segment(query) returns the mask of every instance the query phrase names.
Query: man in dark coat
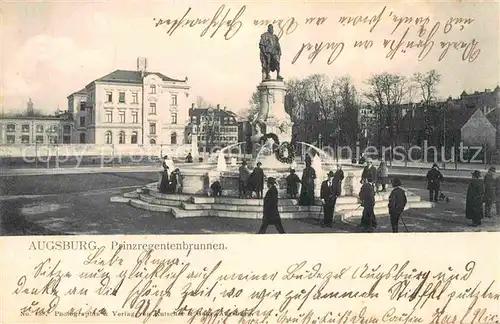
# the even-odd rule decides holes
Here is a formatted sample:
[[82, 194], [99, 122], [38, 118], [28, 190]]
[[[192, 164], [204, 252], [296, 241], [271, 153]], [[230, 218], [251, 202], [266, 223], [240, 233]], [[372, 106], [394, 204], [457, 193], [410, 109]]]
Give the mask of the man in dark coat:
[[363, 212], [360, 227], [364, 228], [367, 231], [373, 231], [377, 226], [377, 224], [374, 212], [375, 198], [375, 191], [373, 181], [373, 179], [369, 178], [363, 181], [363, 184], [359, 193], [359, 197], [361, 205], [363, 208]]
[[187, 153], [189, 154], [187, 155], [185, 160], [187, 164], [188, 163], [193, 163], [193, 158], [191, 153]]
[[295, 199], [297, 198], [298, 190], [298, 186], [301, 182], [300, 178], [298, 177], [293, 168], [290, 169], [290, 174], [288, 175], [286, 179], [287, 189], [287, 195], [291, 198]]
[[257, 234], [262, 234], [266, 233], [267, 227], [270, 225], [274, 225], [279, 233], [285, 233], [281, 220], [278, 208], [278, 191], [276, 187], [276, 180], [272, 177], [267, 178], [267, 184], [268, 190], [264, 198], [263, 217], [262, 224]]
[[247, 193], [248, 181], [250, 172], [247, 167], [247, 162], [243, 161], [241, 166], [239, 168], [239, 197], [241, 198], [245, 198], [247, 197]]
[[388, 206], [391, 224], [392, 229], [393, 233], [398, 233], [398, 225], [400, 217], [407, 203], [407, 200], [405, 192], [400, 186], [402, 185], [399, 178], [393, 178], [392, 183], [393, 189], [389, 197], [389, 201]]
[[258, 162], [256, 166], [250, 175], [249, 180], [250, 191], [255, 191], [258, 199], [262, 199], [263, 194], [264, 180], [264, 173], [262, 168], [261, 167], [262, 163]]
[[361, 178], [361, 181], [363, 184], [364, 180], [371, 179], [374, 184], [376, 181], [377, 174], [377, 170], [375, 166], [373, 164], [370, 158], [367, 162], [367, 164], [363, 170]]
[[341, 197], [342, 182], [344, 178], [344, 173], [342, 169], [342, 165], [341, 164], [337, 164], [337, 169], [334, 175], [333, 180], [334, 183], [338, 191], [337, 196], [337, 197]]
[[428, 182], [428, 184], [427, 188], [429, 191], [429, 200], [432, 202], [438, 202], [438, 198], [439, 194], [440, 186], [441, 181], [443, 181], [443, 177], [441, 173], [438, 169], [438, 165], [434, 163], [432, 167], [428, 172], [426, 177]]
[[492, 205], [495, 200], [496, 182], [495, 175], [496, 171], [495, 167], [490, 167], [489, 171], [487, 173], [484, 178], [484, 202], [485, 206], [484, 211], [485, 215], [483, 215], [487, 218], [491, 218], [491, 213]]
[[321, 227], [333, 227], [334, 210], [339, 191], [336, 187], [336, 183], [334, 181], [334, 174], [331, 170], [328, 174], [328, 179], [322, 182], [321, 187], [320, 193], [320, 197], [322, 201], [324, 214], [324, 218]]
[[482, 208], [484, 196], [484, 184], [480, 178], [481, 176], [480, 172], [476, 170], [472, 174], [472, 179], [470, 183], [467, 191], [466, 204], [466, 219], [473, 220], [471, 225], [475, 227], [481, 225], [481, 220], [483, 217], [483, 212]]

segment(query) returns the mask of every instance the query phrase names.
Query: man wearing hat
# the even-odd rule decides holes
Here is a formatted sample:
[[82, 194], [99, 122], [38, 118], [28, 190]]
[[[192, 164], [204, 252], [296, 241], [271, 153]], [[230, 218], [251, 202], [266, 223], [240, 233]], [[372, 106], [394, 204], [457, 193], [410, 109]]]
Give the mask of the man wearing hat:
[[257, 234], [262, 234], [266, 233], [267, 227], [270, 225], [274, 225], [279, 233], [285, 233], [281, 220], [278, 208], [278, 191], [276, 187], [276, 179], [270, 176], [267, 180], [267, 184], [268, 190], [264, 198], [263, 217], [262, 224]]
[[482, 180], [480, 179], [481, 175], [479, 171], [475, 170], [477, 171], [472, 172], [472, 179], [470, 183], [467, 191], [466, 204], [466, 219], [472, 220], [472, 226], [477, 226], [481, 225], [481, 220], [483, 217], [483, 212], [482, 208], [484, 197], [484, 186]]
[[494, 200], [495, 202], [496, 182], [495, 175], [496, 171], [495, 167], [490, 167], [488, 172], [487, 173], [484, 178], [484, 202], [485, 206], [484, 211], [485, 215], [483, 215], [487, 218], [491, 218], [491, 210]]
[[255, 191], [258, 199], [262, 199], [263, 194], [264, 180], [264, 173], [262, 168], [261, 167], [262, 163], [258, 162], [255, 168], [253, 169], [251, 174], [250, 174], [248, 182], [249, 190], [251, 192]]
[[239, 168], [239, 197], [242, 198], [246, 198], [247, 196], [247, 189], [250, 172], [247, 167], [247, 162], [245, 161], [244, 160]]
[[367, 179], [363, 179], [363, 184], [360, 190], [359, 194], [359, 198], [360, 202], [363, 207], [363, 211], [360, 226], [362, 228], [366, 231], [373, 231], [377, 227], [377, 223], [376, 218], [374, 213], [375, 197], [375, 191], [373, 183], [373, 179], [369, 178]]
[[438, 201], [440, 186], [441, 181], [443, 181], [443, 177], [436, 163], [434, 163], [432, 167], [428, 172], [426, 176], [428, 183], [429, 196], [429, 200], [432, 202], [436, 202]]
[[398, 233], [398, 226], [400, 217], [407, 203], [407, 200], [405, 192], [400, 186], [402, 185], [399, 178], [393, 178], [392, 183], [393, 189], [389, 197], [388, 209], [389, 209], [390, 220], [393, 233]]
[[377, 171], [376, 167], [373, 164], [371, 159], [369, 159], [368, 158], [367, 163], [363, 170], [361, 178], [361, 183], [370, 178], [370, 180], [371, 178], [373, 183], [376, 183]]
[[287, 189], [287, 195], [291, 198], [295, 199], [297, 198], [298, 190], [298, 186], [301, 182], [300, 178], [296, 175], [294, 167], [290, 169], [290, 174], [286, 177]]
[[321, 227], [333, 227], [333, 222], [334, 212], [336, 201], [339, 191], [336, 184], [333, 180], [334, 178], [334, 174], [331, 170], [328, 174], [328, 179], [322, 182], [320, 193], [320, 197], [322, 201], [324, 214], [324, 218]]

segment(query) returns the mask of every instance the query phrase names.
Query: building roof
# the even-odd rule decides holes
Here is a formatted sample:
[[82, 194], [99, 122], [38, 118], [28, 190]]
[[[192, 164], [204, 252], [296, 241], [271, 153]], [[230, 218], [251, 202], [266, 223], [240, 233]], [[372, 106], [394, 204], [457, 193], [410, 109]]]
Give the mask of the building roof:
[[[104, 76], [93, 81], [93, 82], [124, 83], [138, 84], [142, 84], [142, 76], [141, 72], [137, 71], [121, 70], [116, 70]], [[159, 76], [163, 81], [176, 82], [184, 82], [187, 80], [182, 80], [174, 79], [157, 72], [145, 72], [145, 76], [153, 74]]]
[[498, 109], [494, 109], [486, 115], [486, 117], [495, 128], [497, 127], [497, 122], [499, 113]]
[[67, 98], [70, 98], [71, 96], [78, 95], [86, 95], [87, 93], [87, 92], [86, 88], [82, 88], [84, 89], [80, 89], [80, 90], [73, 93], [68, 96]]
[[231, 111], [218, 108], [192, 108], [189, 111], [189, 116], [192, 117], [194, 116], [197, 117], [204, 115], [206, 115], [210, 109], [214, 112], [214, 116], [219, 117], [228, 117], [233, 118], [235, 122], [237, 118], [236, 114]]

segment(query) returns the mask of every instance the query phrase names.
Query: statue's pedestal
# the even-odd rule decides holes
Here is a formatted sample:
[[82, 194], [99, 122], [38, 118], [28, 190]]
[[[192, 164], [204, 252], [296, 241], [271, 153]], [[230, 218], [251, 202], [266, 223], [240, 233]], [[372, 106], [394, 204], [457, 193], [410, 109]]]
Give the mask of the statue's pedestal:
[[260, 109], [255, 121], [265, 124], [265, 133], [267, 134], [272, 133], [277, 135], [280, 142], [290, 142], [292, 135], [292, 124], [290, 116], [286, 113], [284, 104], [286, 91], [287, 89], [283, 81], [279, 80], [265, 80], [257, 87], [260, 97]]

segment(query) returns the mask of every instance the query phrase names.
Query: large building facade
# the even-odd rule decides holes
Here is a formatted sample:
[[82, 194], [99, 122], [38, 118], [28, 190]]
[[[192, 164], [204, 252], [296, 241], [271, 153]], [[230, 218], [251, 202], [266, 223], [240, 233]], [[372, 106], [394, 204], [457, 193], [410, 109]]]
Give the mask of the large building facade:
[[33, 107], [33, 103], [30, 98], [27, 104], [27, 108], [26, 113], [15, 116], [3, 116], [0, 120], [0, 144], [13, 145], [26, 144], [24, 145], [37, 144], [69, 144], [74, 142], [73, 134], [74, 130], [74, 123], [73, 116], [65, 112], [58, 112], [51, 116], [43, 116], [39, 115], [35, 116]]
[[238, 143], [238, 124], [236, 115], [225, 107], [221, 109], [219, 104], [216, 108], [195, 108], [194, 103], [189, 111], [190, 124], [197, 135], [198, 139], [198, 145], [199, 149], [209, 151], [214, 148], [222, 148], [233, 144]]
[[75, 122], [75, 137], [79, 143], [106, 144], [156, 144], [179, 145], [184, 144], [186, 128], [189, 118], [189, 100], [191, 89], [187, 82], [187, 76], [184, 80], [174, 79], [157, 72], [147, 72], [146, 59], [138, 58], [137, 71], [117, 70], [91, 82], [83, 89], [68, 96], [68, 112], [74, 116]]

